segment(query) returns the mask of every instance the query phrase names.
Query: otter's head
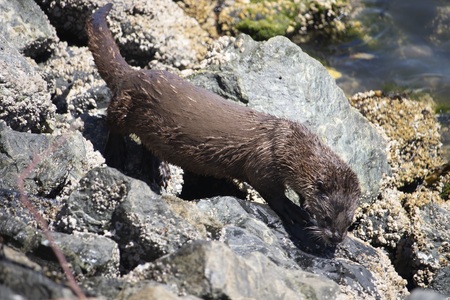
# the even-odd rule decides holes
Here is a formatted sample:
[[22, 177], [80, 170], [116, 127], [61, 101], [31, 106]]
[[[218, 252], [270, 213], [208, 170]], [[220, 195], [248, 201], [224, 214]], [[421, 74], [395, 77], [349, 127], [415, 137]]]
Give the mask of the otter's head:
[[308, 228], [314, 239], [321, 243], [329, 246], [338, 244], [343, 241], [347, 234], [348, 229], [352, 223], [355, 211], [358, 206], [360, 194], [359, 182], [355, 173], [348, 167], [346, 166], [337, 168], [331, 172], [322, 173], [311, 179], [307, 188], [300, 189], [293, 187], [296, 190], [300, 197], [302, 207], [309, 213], [310, 217]]

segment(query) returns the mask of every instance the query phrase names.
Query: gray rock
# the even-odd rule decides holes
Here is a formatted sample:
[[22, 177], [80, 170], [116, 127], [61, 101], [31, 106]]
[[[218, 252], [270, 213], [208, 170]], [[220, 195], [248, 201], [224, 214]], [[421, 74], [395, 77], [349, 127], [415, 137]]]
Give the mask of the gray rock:
[[77, 299], [69, 289], [60, 284], [54, 282], [46, 277], [41, 273], [20, 265], [16, 264], [4, 259], [0, 259], [0, 283], [1, 281], [0, 290], [2, 299], [58, 299], [56, 298], [65, 299]]
[[[292, 240], [286, 238], [287, 234], [281, 224], [270, 223], [263, 210], [271, 210], [267, 207], [253, 203], [245, 203], [231, 197], [215, 197], [209, 203], [205, 200], [201, 200], [196, 204], [202, 212], [217, 219], [223, 226], [220, 233], [220, 240], [227, 244], [234, 253], [244, 258], [259, 252], [278, 266], [290, 269], [299, 269], [331, 279], [337, 283], [345, 290], [348, 297], [360, 298], [363, 294], [365, 298], [372, 297], [389, 297], [393, 295], [406, 295], [405, 282], [397, 274], [387, 256], [380, 251], [350, 236], [337, 249], [335, 253], [324, 252], [317, 249], [314, 255], [302, 251], [303, 245], [294, 244]], [[389, 288], [383, 287], [386, 281], [390, 282]], [[257, 208], [249, 208], [249, 206], [257, 206]], [[381, 264], [383, 268], [375, 267]]]
[[[238, 255], [244, 257], [253, 253], [259, 252], [269, 259], [277, 265], [287, 268], [295, 268], [296, 266], [294, 262], [287, 255], [283, 248], [278, 243], [277, 237], [265, 226], [261, 228], [263, 230], [259, 233], [266, 238], [265, 240], [261, 239], [258, 235], [254, 234], [243, 228], [234, 226], [226, 226], [222, 229], [220, 241], [222, 241], [229, 246], [232, 251]], [[256, 222], [252, 219], [248, 219], [249, 222]]]
[[132, 282], [125, 280], [126, 276], [123, 278], [115, 278], [93, 277], [83, 280], [83, 288], [85, 288], [89, 294], [94, 295], [99, 299], [131, 300], [137, 300], [141, 299], [150, 300], [195, 300], [200, 300], [200, 298], [190, 295], [179, 296], [175, 294], [169, 286], [150, 280], [143, 280], [136, 282]]
[[0, 284], [0, 295], [2, 295], [2, 299], [5, 300], [19, 300], [23, 299], [23, 297], [17, 293], [14, 292], [8, 287], [6, 285]]
[[[231, 197], [216, 197], [198, 201], [197, 206], [204, 214], [215, 218], [221, 225], [219, 236], [219, 240], [227, 244], [234, 253], [244, 257], [249, 254], [255, 252], [259, 252], [263, 254], [279, 266], [290, 268], [294, 267], [294, 262], [288, 258], [278, 238], [273, 231], [264, 222], [259, 220], [250, 214], [243, 208], [241, 203], [238, 199]], [[271, 210], [267, 206], [265, 210]]]
[[[119, 249], [117, 244], [109, 238], [89, 233], [66, 234], [57, 232], [52, 232], [51, 235], [56, 244], [71, 264], [71, 268], [75, 274], [89, 277], [94, 276], [115, 277], [119, 275]], [[48, 248], [48, 251], [52, 251], [49, 246], [49, 241], [45, 238], [43, 238], [40, 244]], [[43, 251], [42, 246], [40, 251]]]
[[450, 240], [450, 212], [442, 205], [438, 203], [430, 202], [423, 206], [420, 211], [420, 215], [423, 220], [421, 230], [425, 234], [429, 241], [427, 244], [432, 243], [435, 245], [431, 248], [436, 252], [441, 251], [441, 253], [446, 249], [439, 249], [439, 247], [445, 247], [450, 248], [449, 242]]
[[57, 44], [51, 57], [40, 65], [44, 78], [47, 82], [49, 91], [53, 97], [52, 101], [56, 104], [58, 114], [63, 114], [69, 112], [74, 116], [90, 113], [98, 113], [95, 109], [105, 109], [109, 103], [111, 97], [110, 93], [103, 80], [98, 74], [90, 51], [85, 47], [68, 46], [66, 42], [62, 42]]
[[37, 59], [41, 56], [49, 55], [52, 50], [53, 44], [58, 41], [55, 29], [51, 26], [47, 17], [39, 7], [33, 0], [10, 0], [6, 1], [0, 1], [0, 10], [1, 14], [0, 23], [0, 36], [2, 36], [11, 43], [12, 47], [18, 50], [25, 55]]
[[81, 179], [78, 187], [69, 197], [66, 201], [65, 206], [61, 213], [58, 223], [59, 229], [67, 232], [80, 231], [78, 232], [86, 231], [101, 234], [101, 235], [113, 230], [112, 218], [115, 211], [120, 204], [124, 199], [128, 191], [132, 188], [130, 179], [113, 168], [105, 167], [107, 168], [96, 168], [88, 172], [85, 177]]
[[[72, 270], [78, 275], [89, 276], [96, 276], [113, 277], [118, 275], [119, 267], [119, 250], [117, 244], [109, 238], [88, 233], [68, 234], [57, 232], [51, 232], [52, 239], [62, 252], [71, 265]], [[46, 260], [55, 256], [50, 246], [46, 235], [33, 224], [23, 222], [22, 219], [10, 214], [4, 212], [0, 212], [0, 234], [6, 239], [24, 252], [28, 253], [35, 257]], [[55, 262], [50, 260], [46, 266], [58, 270], [59, 266]]]
[[[39, 212], [45, 221], [49, 224], [53, 222], [57, 213], [62, 208], [61, 199], [53, 199], [32, 195], [28, 195], [22, 198], [20, 192], [10, 189], [6, 189], [0, 188], [0, 222], [4, 222], [1, 226], [5, 226], [7, 232], [17, 232], [12, 236], [16, 236], [19, 242], [22, 246], [30, 244], [35, 244], [27, 238], [33, 239], [35, 232], [35, 228], [39, 226], [35, 216], [31, 213], [28, 205], [24, 203], [24, 198]], [[18, 220], [30, 226], [26, 228], [21, 225], [18, 225], [7, 218], [13, 216]]]
[[302, 51], [299, 47], [283, 37], [276, 37], [264, 42], [255, 42], [247, 35], [240, 35], [235, 42], [221, 51], [220, 56], [224, 58], [221, 62], [219, 67], [212, 65], [207, 73], [199, 73], [192, 78], [192, 82], [205, 87], [215, 92], [248, 103], [249, 107], [281, 117], [304, 123], [320, 136], [337, 153], [348, 162], [358, 175], [366, 201], [377, 196], [379, 192], [379, 182], [383, 175], [390, 172], [386, 157], [386, 143], [371, 124], [358, 112], [350, 106], [347, 99], [341, 89], [336, 85], [334, 80], [320, 63]]
[[152, 279], [177, 287], [176, 292], [186, 292], [201, 298], [216, 299], [240, 299], [244, 298], [257, 299], [335, 299], [338, 293], [338, 286], [333, 282], [315, 275], [298, 270], [288, 270], [277, 266], [260, 253], [253, 253], [244, 258], [237, 256], [227, 247], [223, 243], [199, 241], [184, 246], [177, 252], [161, 258], [152, 263], [146, 264], [135, 269], [129, 276], [140, 279], [145, 278]]
[[66, 207], [62, 213], [59, 224], [67, 231], [77, 230], [81, 231], [85, 230], [102, 234], [110, 232], [120, 244], [122, 265], [125, 269], [133, 267], [140, 262], [151, 261], [163, 255], [174, 251], [190, 240], [194, 240], [201, 237], [197, 230], [184, 219], [175, 214], [163, 199], [151, 190], [144, 182], [130, 178], [111, 168], [96, 168], [89, 172], [85, 178], [81, 180], [80, 187], [68, 198]]
[[152, 281], [144, 281], [137, 284], [125, 286], [123, 290], [120, 293], [115, 299], [116, 300], [144, 299], [149, 300], [158, 300], [162, 299], [167, 300], [198, 300], [202, 299], [191, 295], [187, 295], [179, 296], [175, 293], [166, 285], [162, 284]]
[[0, 81], [2, 84], [0, 91], [0, 118], [15, 130], [21, 131], [44, 132], [49, 131], [49, 127], [48, 122], [54, 118], [55, 108], [50, 99], [50, 95], [47, 89], [46, 83], [26, 58], [19, 53], [4, 37], [0, 35]]
[[371, 246], [349, 235], [338, 248], [335, 254], [335, 259], [331, 260], [315, 260], [306, 264], [304, 260], [300, 261], [296, 260], [302, 268], [309, 270], [312, 266], [317, 274], [322, 274], [338, 283], [345, 282], [342, 286], [347, 286], [353, 295], [368, 295], [362, 298], [372, 297], [376, 299], [385, 299], [404, 298], [408, 293], [406, 286], [407, 282], [403, 278], [399, 276], [390, 259], [385, 251]]
[[121, 294], [123, 290], [124, 290], [128, 287], [132, 288], [134, 285], [126, 281], [119, 277], [113, 278], [108, 278], [101, 276], [92, 276], [94, 277], [82, 278], [81, 280], [81, 284], [86, 292], [88, 294], [94, 296], [99, 299], [117, 299], [116, 297]]
[[43, 270], [43, 268], [38, 264], [30, 260], [25, 253], [19, 251], [11, 247], [9, 247], [4, 244], [2, 246], [2, 251], [0, 252], [0, 256], [4, 259], [9, 261], [20, 265], [39, 272]]
[[211, 215], [213, 217], [223, 225], [228, 224], [235, 224], [244, 219], [248, 218], [246, 210], [242, 207], [237, 199], [233, 197], [216, 197], [208, 199], [202, 199], [197, 202], [197, 206], [203, 213]]
[[448, 299], [448, 297], [435, 292], [436, 291], [425, 289], [414, 289], [410, 295], [405, 299], [408, 300], [444, 300]]
[[[321, 274], [338, 283], [346, 282], [340, 286], [346, 286], [351, 290], [353, 295], [364, 295], [380, 299], [382, 298], [379, 288], [376, 284], [377, 277], [368, 270], [365, 266], [352, 262], [336, 260], [338, 261], [330, 260], [310, 260], [314, 265], [315, 274]], [[308, 268], [306, 269], [310, 270], [312, 269]]]
[[[42, 239], [42, 235], [41, 232], [36, 230], [36, 225], [22, 220], [22, 218], [18, 217], [14, 217], [14, 213], [9, 213], [2, 209], [0, 212], [0, 232], [2, 236], [9, 239], [9, 243], [14, 245], [15, 247], [20, 248], [22, 252], [26, 253], [38, 248]], [[1, 199], [3, 203], [5, 200], [2, 196]]]
[[153, 260], [168, 253], [171, 253], [189, 241], [202, 238], [199, 232], [188, 222], [185, 219], [174, 213], [164, 200], [153, 192], [143, 182], [135, 181], [135, 183], [129, 191], [126, 198], [118, 208], [115, 214], [115, 219], [114, 226], [116, 231], [116, 235], [120, 238], [123, 262], [124, 268], [134, 267], [135, 264]]
[[411, 228], [412, 234], [401, 240], [397, 248], [396, 258], [395, 262], [400, 274], [412, 282], [419, 287], [428, 286], [434, 289], [438, 292], [450, 297], [450, 282], [449, 278], [450, 270], [448, 266], [448, 262], [450, 254], [450, 212], [440, 204], [433, 201], [416, 210], [418, 214], [415, 226]]
[[[77, 182], [92, 165], [88, 158], [88, 146], [86, 142], [79, 132], [72, 132], [59, 136], [42, 135], [30, 133], [25, 133], [14, 131], [7, 127], [4, 123], [0, 122], [0, 189], [8, 189], [17, 190], [17, 176], [22, 175], [25, 189], [28, 194], [49, 197], [55, 197], [60, 194], [64, 186], [69, 185], [70, 182]], [[31, 167], [29, 173], [27, 173], [27, 167]]]
[[450, 298], [450, 267], [448, 266], [444, 266], [439, 269], [436, 273], [434, 278], [429, 287], [429, 288], [434, 289], [433, 290], [445, 295]]
[[[113, 9], [110, 15], [112, 31], [123, 51], [123, 55], [134, 64], [144, 66], [154, 59], [179, 68], [184, 68], [196, 62], [200, 53], [206, 53], [206, 48], [204, 42], [208, 39], [208, 35], [195, 20], [187, 16], [177, 4], [169, 0], [155, 0], [150, 3], [144, 0], [132, 1], [115, 1]], [[85, 20], [100, 4], [92, 0], [86, 0], [72, 1], [69, 5], [66, 1], [58, 0], [47, 1], [39, 0], [37, 2], [51, 18], [54, 25], [59, 31], [75, 38], [85, 37], [84, 28], [84, 23], [78, 20]]]

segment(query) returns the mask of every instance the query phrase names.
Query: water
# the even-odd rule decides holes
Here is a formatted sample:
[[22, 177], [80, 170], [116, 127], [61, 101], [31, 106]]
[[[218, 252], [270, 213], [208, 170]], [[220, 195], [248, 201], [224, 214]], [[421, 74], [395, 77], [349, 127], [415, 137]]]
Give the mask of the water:
[[421, 92], [429, 93], [440, 107], [450, 109], [450, 0], [362, 0], [355, 3], [356, 9], [352, 15], [353, 19], [360, 21], [365, 34], [344, 43], [324, 46], [320, 45], [302, 45], [305, 51], [321, 59], [325, 64], [338, 71], [341, 75], [336, 81], [348, 96], [372, 89]]

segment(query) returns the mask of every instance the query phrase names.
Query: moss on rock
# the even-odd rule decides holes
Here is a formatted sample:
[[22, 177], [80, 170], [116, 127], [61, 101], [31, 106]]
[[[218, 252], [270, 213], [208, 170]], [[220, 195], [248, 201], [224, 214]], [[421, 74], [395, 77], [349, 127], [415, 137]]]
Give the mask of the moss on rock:
[[245, 19], [237, 23], [236, 27], [239, 31], [244, 32], [252, 36], [252, 38], [259, 41], [268, 39], [274, 36], [281, 35], [286, 35], [290, 22], [289, 18], [283, 15], [278, 16], [270, 17], [264, 19], [258, 20]]
[[326, 1], [310, 0], [305, 0], [301, 1], [295, 0], [242, 1], [241, 0], [223, 8], [218, 17], [218, 25], [221, 31], [226, 34], [236, 35], [240, 32], [247, 33], [257, 40], [264, 40], [277, 35], [297, 35], [306, 36], [312, 33], [322, 33], [330, 36], [345, 31], [347, 26], [343, 18], [349, 10], [349, 0], [330, 0]]

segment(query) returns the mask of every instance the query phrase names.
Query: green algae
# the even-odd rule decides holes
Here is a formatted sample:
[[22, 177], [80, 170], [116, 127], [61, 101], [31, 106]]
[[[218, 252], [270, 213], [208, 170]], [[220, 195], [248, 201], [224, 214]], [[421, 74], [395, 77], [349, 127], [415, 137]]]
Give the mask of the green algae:
[[349, 10], [350, 5], [348, 0], [330, 1], [306, 0], [301, 1], [297, 0], [270, 0], [264, 1], [258, 0], [254, 0], [249, 2], [237, 1], [234, 4], [223, 9], [219, 15], [218, 24], [222, 32], [226, 34], [236, 35], [240, 32], [246, 33], [252, 36], [256, 40], [266, 40], [277, 35], [291, 36], [298, 35], [308, 35], [320, 32], [327, 35], [345, 32], [347, 28], [344, 17]]
[[286, 35], [289, 26], [291, 21], [287, 16], [283, 15], [278, 16], [270, 17], [263, 19], [257, 20], [245, 19], [237, 23], [235, 26], [239, 31], [250, 35], [254, 39], [258, 41], [266, 40], [272, 37], [279, 35]]

